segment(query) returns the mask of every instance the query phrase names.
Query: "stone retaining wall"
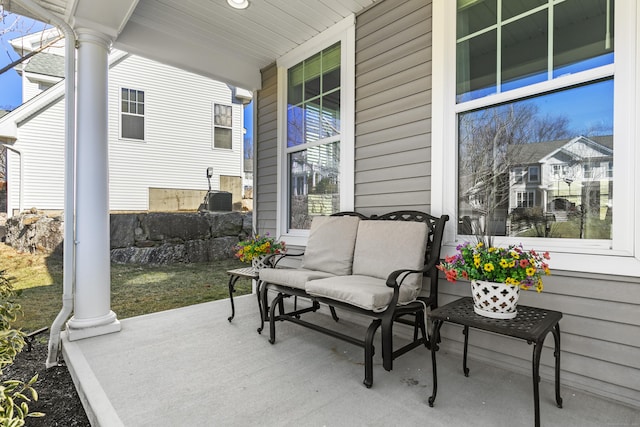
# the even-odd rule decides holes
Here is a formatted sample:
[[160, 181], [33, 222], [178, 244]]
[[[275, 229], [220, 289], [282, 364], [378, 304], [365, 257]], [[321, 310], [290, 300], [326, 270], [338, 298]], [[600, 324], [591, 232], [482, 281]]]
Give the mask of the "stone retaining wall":
[[[195, 213], [127, 213], [110, 215], [110, 235], [111, 260], [116, 263], [163, 264], [182, 262], [203, 262], [234, 257], [234, 245], [252, 233], [252, 214], [235, 212], [221, 213], [207, 211]], [[52, 218], [43, 213], [29, 212], [10, 218], [7, 222], [7, 232], [6, 243], [20, 251], [33, 252], [48, 252], [61, 251], [64, 225], [61, 217]]]

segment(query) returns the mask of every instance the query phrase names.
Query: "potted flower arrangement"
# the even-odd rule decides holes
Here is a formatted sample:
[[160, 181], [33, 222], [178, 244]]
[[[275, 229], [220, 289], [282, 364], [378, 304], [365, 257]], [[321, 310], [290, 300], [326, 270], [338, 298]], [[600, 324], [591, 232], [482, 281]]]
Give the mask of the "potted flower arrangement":
[[253, 267], [260, 268], [264, 267], [264, 261], [267, 256], [273, 254], [279, 254], [284, 253], [286, 249], [284, 241], [277, 241], [267, 233], [261, 235], [256, 233], [247, 239], [240, 242], [234, 247], [236, 251], [235, 255], [241, 262], [251, 263]]
[[476, 244], [469, 242], [457, 246], [457, 254], [447, 257], [437, 268], [444, 272], [446, 279], [451, 282], [455, 282], [459, 279], [471, 280], [472, 295], [474, 299], [474, 310], [478, 314], [496, 318], [514, 318], [518, 312], [516, 308], [520, 289], [526, 290], [533, 289], [541, 293], [543, 289], [542, 275], [550, 275], [549, 266], [546, 261], [550, 259], [549, 252], [539, 253], [534, 250], [525, 251], [521, 245], [511, 245], [507, 247], [495, 247], [480, 241]]

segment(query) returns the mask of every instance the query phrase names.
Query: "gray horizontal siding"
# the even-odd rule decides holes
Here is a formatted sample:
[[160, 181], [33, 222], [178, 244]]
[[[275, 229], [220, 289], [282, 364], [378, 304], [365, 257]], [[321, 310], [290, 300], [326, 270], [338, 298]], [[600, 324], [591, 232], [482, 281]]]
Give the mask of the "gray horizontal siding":
[[430, 49], [430, 16], [431, 4], [427, 1], [395, 1], [387, 0], [377, 4], [357, 17], [356, 45], [355, 184], [355, 208], [365, 213], [379, 213], [390, 210], [407, 209], [430, 210], [430, 84], [431, 80]]
[[277, 221], [277, 105], [277, 68], [274, 64], [262, 70], [262, 88], [257, 94], [257, 110], [256, 143], [254, 151], [256, 158], [257, 166], [254, 178], [255, 182], [254, 211], [256, 227], [260, 233], [269, 232], [275, 236]]

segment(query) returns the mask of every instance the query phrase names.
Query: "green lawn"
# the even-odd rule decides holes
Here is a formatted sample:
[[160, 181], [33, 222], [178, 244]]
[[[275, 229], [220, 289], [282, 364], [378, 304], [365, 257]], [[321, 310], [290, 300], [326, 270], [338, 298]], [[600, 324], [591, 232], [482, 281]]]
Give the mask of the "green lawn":
[[[186, 306], [228, 297], [228, 277], [226, 270], [246, 266], [235, 259], [230, 259], [207, 263], [179, 264], [160, 266], [147, 266], [111, 264], [111, 307], [119, 319]], [[0, 244], [0, 269], [7, 269], [7, 275], [16, 277], [13, 287], [21, 293], [16, 300], [22, 307], [24, 316], [17, 321], [15, 325], [27, 332], [50, 325], [62, 307], [62, 261], [61, 257], [25, 254], [19, 253], [4, 244]], [[236, 285], [236, 295], [242, 295], [251, 292], [251, 282], [247, 280], [239, 280]]]

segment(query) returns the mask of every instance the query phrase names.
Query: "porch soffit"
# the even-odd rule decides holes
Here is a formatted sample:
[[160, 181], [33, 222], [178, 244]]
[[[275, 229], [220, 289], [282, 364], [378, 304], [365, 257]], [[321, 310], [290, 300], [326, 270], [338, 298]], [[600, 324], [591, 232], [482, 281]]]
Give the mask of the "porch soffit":
[[[118, 0], [120, 17], [125, 20], [118, 26], [113, 11], [106, 15], [102, 7], [89, 7], [83, 4], [104, 4], [113, 7], [112, 2], [90, 2], [86, 0], [34, 0], [37, 4], [57, 14], [72, 24], [95, 22], [100, 25], [111, 23], [117, 35], [113, 44], [116, 48], [250, 90], [260, 89], [260, 70], [273, 62], [278, 58], [350, 15], [359, 13], [379, 0], [250, 0], [250, 6], [244, 10], [237, 10], [228, 6], [226, 0], [138, 0]], [[30, 15], [20, 8], [19, 0], [0, 0], [13, 12]], [[127, 4], [135, 5], [135, 9], [127, 10]]]

